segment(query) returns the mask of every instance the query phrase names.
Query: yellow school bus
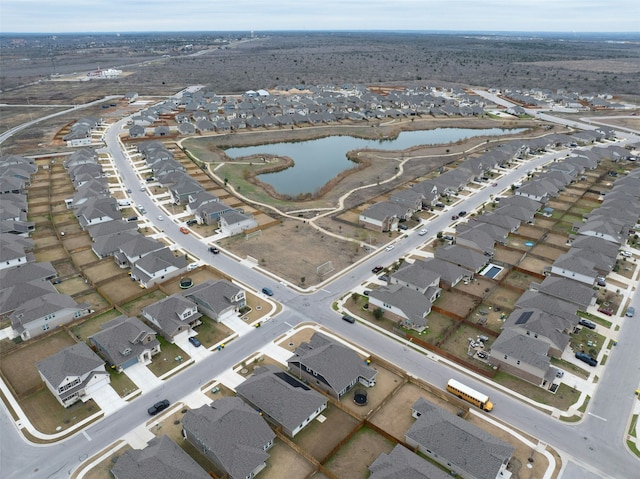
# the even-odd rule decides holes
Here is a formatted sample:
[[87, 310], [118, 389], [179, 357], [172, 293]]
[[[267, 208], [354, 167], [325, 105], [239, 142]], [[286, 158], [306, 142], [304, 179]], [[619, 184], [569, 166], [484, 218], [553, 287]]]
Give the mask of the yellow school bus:
[[447, 391], [456, 396], [488, 412], [493, 409], [493, 405], [488, 396], [473, 389], [453, 379], [450, 379], [446, 387]]

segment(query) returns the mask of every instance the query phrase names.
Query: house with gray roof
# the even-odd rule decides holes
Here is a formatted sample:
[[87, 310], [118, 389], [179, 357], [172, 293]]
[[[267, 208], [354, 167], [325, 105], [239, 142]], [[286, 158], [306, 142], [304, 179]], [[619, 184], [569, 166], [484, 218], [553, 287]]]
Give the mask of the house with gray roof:
[[554, 276], [547, 276], [542, 283], [531, 283], [529, 288], [533, 291], [537, 291], [551, 297], [561, 299], [572, 303], [577, 306], [579, 310], [586, 311], [588, 307], [594, 305], [597, 297], [596, 292], [590, 287], [585, 284], [567, 278]]
[[507, 230], [512, 233], [515, 233], [521, 224], [521, 220], [508, 216], [503, 216], [493, 212], [482, 214], [475, 217], [475, 221], [482, 223], [490, 224]]
[[130, 265], [150, 254], [161, 250], [166, 247], [163, 243], [153, 238], [144, 236], [140, 233], [136, 232], [133, 236], [128, 235], [124, 237], [125, 241], [127, 239], [129, 240], [119, 245], [119, 252], [123, 257], [126, 263]]
[[[390, 275], [390, 284], [401, 285], [419, 292], [424, 295], [430, 288], [438, 288], [440, 281], [440, 274], [428, 267], [428, 262], [417, 260], [413, 263], [405, 262], [398, 270]], [[430, 297], [433, 295], [427, 295]]]
[[401, 444], [397, 444], [390, 453], [381, 453], [369, 467], [370, 475], [367, 479], [451, 479], [451, 475], [447, 473], [408, 449]]
[[105, 368], [105, 362], [84, 343], [84, 341], [64, 349], [53, 355], [37, 363], [36, 367], [42, 380], [50, 391], [63, 407], [68, 407], [77, 402], [89, 400], [93, 392], [100, 388], [110, 384], [110, 377]]
[[377, 371], [365, 363], [364, 359], [360, 358], [354, 350], [334, 340], [323, 334], [316, 332], [308, 342], [304, 342], [294, 351], [294, 355], [288, 360], [288, 369], [297, 378], [306, 380], [310, 384], [339, 400], [354, 386], [359, 383], [369, 387], [375, 386], [375, 378]]
[[[110, 256], [114, 256], [116, 253], [121, 252], [121, 245], [137, 240], [141, 235], [138, 231], [130, 229], [113, 234], [100, 236], [93, 241], [92, 245], [92, 249], [97, 256], [102, 259]], [[129, 222], [115, 221], [110, 222], [111, 223], [117, 223], [126, 224]], [[128, 265], [128, 261], [123, 264]], [[135, 225], [135, 223], [128, 223]]]
[[102, 236], [107, 236], [120, 233], [127, 231], [134, 231], [138, 229], [138, 225], [134, 222], [118, 220], [102, 223], [88, 227], [87, 230], [93, 241]]
[[[439, 287], [443, 289], [449, 289], [457, 285], [460, 281], [474, 278], [473, 277], [473, 273], [467, 269], [461, 267], [447, 261], [435, 258], [431, 258], [423, 262], [425, 269], [437, 273], [440, 277]], [[422, 260], [416, 260], [415, 264], [419, 263]]]
[[273, 365], [256, 368], [250, 377], [236, 387], [237, 395], [253, 408], [259, 411], [266, 420], [275, 426], [281, 426], [283, 432], [292, 438], [327, 408], [327, 398], [288, 373]]
[[446, 261], [475, 273], [478, 273], [489, 262], [489, 258], [483, 254], [465, 247], [456, 245], [451, 245], [447, 246], [442, 246], [436, 249], [434, 256], [436, 259], [440, 259]]
[[139, 362], [146, 365], [151, 362], [153, 356], [160, 352], [160, 344], [156, 337], [157, 333], [135, 317], [120, 316], [101, 325], [98, 332], [88, 338], [97, 351], [115, 371], [121, 372], [128, 367]]
[[198, 311], [206, 315], [214, 321], [220, 322], [238, 313], [238, 311], [246, 306], [246, 295], [245, 290], [226, 280], [209, 280], [195, 286], [184, 293], [187, 298], [195, 303], [198, 307]]
[[491, 346], [490, 355], [490, 362], [501, 370], [527, 381], [537, 386], [551, 386], [557, 369], [551, 367], [549, 352], [550, 346], [548, 342], [531, 334], [527, 334], [519, 330], [509, 328], [502, 331]]
[[57, 293], [56, 289], [50, 282], [36, 280], [32, 282], [22, 283], [16, 282], [5, 288], [0, 289], [0, 315], [5, 315], [12, 312], [21, 305], [32, 299], [51, 293]]
[[584, 223], [580, 223], [574, 227], [574, 231], [581, 235], [598, 237], [619, 245], [625, 243], [628, 237], [629, 227], [625, 221], [616, 222], [615, 218], [599, 216], [601, 217], [593, 217]]
[[195, 448], [231, 479], [244, 479], [254, 477], [264, 468], [269, 457], [268, 451], [273, 444], [276, 436], [261, 415], [241, 399], [236, 397], [224, 397], [215, 401], [210, 405], [187, 411], [182, 419], [183, 435]]
[[594, 285], [601, 272], [597, 267], [596, 263], [588, 259], [589, 255], [585, 257], [584, 252], [577, 248], [572, 248], [566, 253], [558, 257], [552, 265], [549, 271], [553, 274], [575, 280], [590, 285]]
[[27, 340], [63, 325], [70, 323], [93, 312], [89, 303], [78, 303], [69, 295], [54, 293], [49, 293], [29, 300], [17, 307], [9, 317], [14, 331], [20, 335], [23, 340]]
[[190, 456], [167, 435], [152, 438], [144, 449], [129, 449], [119, 456], [110, 471], [115, 479], [211, 479], [210, 475]]
[[586, 257], [600, 256], [604, 256], [614, 260], [617, 256], [619, 248], [619, 245], [602, 238], [591, 236], [583, 236], [581, 235], [576, 237], [570, 237], [572, 249], [575, 248], [583, 251]]
[[512, 329], [525, 335], [529, 335], [535, 338], [546, 342], [549, 346], [547, 353], [553, 357], [560, 358], [569, 343], [570, 339], [569, 332], [573, 332], [573, 328], [569, 329], [570, 325], [566, 319], [548, 313], [539, 309], [517, 307], [506, 319], [502, 327], [503, 330]]
[[576, 314], [578, 307], [573, 303], [560, 298], [555, 298], [533, 290], [526, 290], [516, 302], [515, 306], [521, 308], [535, 308], [561, 318], [567, 321], [566, 330], [567, 333], [572, 332], [578, 323], [579, 318]]
[[366, 228], [383, 232], [389, 231], [397, 229], [397, 226], [400, 219], [406, 219], [410, 217], [412, 213], [412, 209], [405, 205], [386, 201], [374, 204], [363, 211], [359, 216], [359, 223]]
[[559, 190], [554, 184], [548, 181], [535, 179], [528, 182], [519, 188], [515, 190], [514, 194], [526, 197], [545, 204], [551, 197], [557, 196]]
[[252, 214], [239, 212], [239, 210], [231, 209], [231, 210], [221, 213], [218, 218], [218, 224], [223, 233], [229, 236], [244, 233], [257, 227], [258, 225]]
[[154, 251], [135, 261], [131, 268], [131, 278], [138, 281], [143, 288], [149, 288], [153, 286], [157, 283], [162, 282], [177, 276], [185, 270], [188, 264], [186, 255], [175, 256], [168, 246], [159, 250]]
[[392, 194], [389, 199], [390, 202], [399, 204], [408, 208], [414, 213], [415, 212], [421, 210], [423, 202], [424, 195], [418, 191], [411, 188], [401, 190], [396, 193]]
[[405, 435], [405, 440], [408, 445], [415, 448], [447, 469], [453, 474], [457, 474], [465, 479], [496, 479], [500, 477], [509, 477], [507, 467], [515, 450], [513, 446], [486, 432], [462, 418], [449, 412], [420, 397], [412, 406], [412, 416], [417, 419], [411, 426]]
[[74, 214], [78, 220], [82, 228], [85, 229], [89, 226], [109, 221], [122, 219], [122, 215], [118, 207], [117, 201], [111, 197], [99, 197], [97, 198], [88, 198], [86, 202], [74, 208]]
[[[377, 307], [383, 310], [386, 318], [398, 322], [402, 325], [418, 331], [423, 331], [427, 326], [427, 321], [426, 317], [431, 311], [432, 301], [427, 295], [408, 287], [398, 284], [390, 284], [370, 291], [369, 296], [369, 307]], [[435, 300], [439, 295], [440, 288], [433, 287], [426, 292]]]
[[165, 339], [173, 343], [179, 337], [189, 337], [193, 328], [201, 323], [200, 319], [203, 315], [198, 312], [198, 307], [193, 301], [177, 293], [167, 297], [148, 306], [142, 309], [142, 316], [158, 328], [158, 330]]
[[206, 204], [219, 201], [219, 198], [215, 195], [207, 191], [203, 190], [194, 194], [188, 196], [188, 202], [186, 206], [186, 211], [190, 214], [195, 215], [198, 209], [202, 206]]
[[[471, 249], [490, 257], [493, 256], [495, 248], [495, 241], [492, 236], [481, 228], [467, 228], [460, 232], [456, 236], [456, 244], [459, 246]], [[480, 227], [483, 224], [479, 224]]]
[[219, 217], [224, 214], [233, 210], [234, 209], [220, 201], [214, 201], [210, 202], [207, 202], [201, 205], [195, 212], [195, 218], [199, 224], [218, 224]]
[[[0, 234], [0, 270], [11, 268], [25, 264], [34, 260], [33, 254], [29, 252], [33, 249], [33, 240], [19, 236], [6, 233]], [[19, 239], [24, 241], [18, 241]]]
[[53, 279], [57, 276], [57, 272], [50, 262], [31, 262], [10, 268], [0, 269], [0, 290], [10, 287], [17, 284], [40, 281], [48, 281]]

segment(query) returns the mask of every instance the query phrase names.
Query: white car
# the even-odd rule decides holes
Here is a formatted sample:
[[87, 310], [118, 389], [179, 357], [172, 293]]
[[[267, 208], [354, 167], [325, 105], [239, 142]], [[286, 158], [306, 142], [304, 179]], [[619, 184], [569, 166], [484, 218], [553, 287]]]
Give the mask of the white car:
[[426, 230], [428, 229], [421, 229], [418, 234], [421, 236], [422, 236], [426, 235], [428, 231]]
[[386, 251], [390, 251], [394, 249], [394, 245], [388, 245], [385, 249]]
[[187, 266], [187, 270], [190, 271], [191, 271], [198, 268], [200, 265], [200, 263], [198, 262], [193, 262]]
[[165, 218], [161, 215], [159, 215], [158, 218], [159, 221], [163, 221], [164, 219]]
[[624, 250], [620, 252], [620, 254], [621, 256], [629, 258], [632, 257], [632, 253], [628, 251]]

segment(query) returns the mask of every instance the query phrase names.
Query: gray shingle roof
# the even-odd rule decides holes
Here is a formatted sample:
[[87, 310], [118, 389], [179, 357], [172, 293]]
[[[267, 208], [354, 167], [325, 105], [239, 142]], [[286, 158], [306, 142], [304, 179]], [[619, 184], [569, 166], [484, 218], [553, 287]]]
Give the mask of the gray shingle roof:
[[182, 420], [183, 427], [187, 432], [189, 438], [196, 437], [202, 446], [206, 448], [205, 454], [215, 456], [225, 471], [234, 479], [244, 479], [257, 467], [268, 459], [269, 455], [264, 449], [267, 444], [274, 439], [275, 435], [261, 416], [253, 409], [237, 397], [225, 397], [215, 401], [209, 406], [203, 406], [195, 410], [187, 411]]
[[503, 463], [509, 460], [513, 453], [515, 448], [463, 419], [440, 408], [420, 397], [413, 406], [414, 410], [422, 414], [406, 433], [406, 437], [411, 438], [443, 459], [462, 470], [472, 472], [473, 476], [479, 479], [495, 479]]
[[550, 367], [550, 359], [548, 355], [549, 349], [549, 343], [541, 339], [514, 329], [505, 329], [496, 339], [491, 347], [491, 356], [501, 361], [504, 354], [516, 361], [520, 361], [522, 367], [529, 365], [544, 372]]
[[315, 333], [308, 342], [304, 342], [295, 350], [294, 356], [287, 361], [291, 370], [291, 363], [300, 363], [323, 376], [334, 390], [339, 393], [349, 386], [355, 379], [362, 377], [370, 381], [375, 378], [377, 371], [364, 363], [354, 350], [335, 341], [320, 333]]
[[167, 436], [163, 435], [152, 439], [143, 450], [131, 449], [120, 456], [111, 470], [112, 475], [117, 479], [210, 479], [209, 474], [200, 467], [196, 461]]
[[90, 372], [100, 366], [104, 365], [104, 361], [83, 342], [82, 342], [66, 348], [51, 356], [37, 363], [37, 368], [51, 385], [57, 388], [67, 377], [72, 376], [80, 377]]
[[327, 399], [322, 395], [276, 366], [270, 365], [255, 370], [253, 375], [248, 378], [236, 388], [237, 394], [244, 399], [290, 431], [302, 425], [304, 421], [320, 409], [326, 407]]
[[43, 280], [54, 277], [58, 274], [50, 262], [39, 262], [37, 263], [28, 263], [18, 266], [12, 268], [0, 269], [0, 289], [3, 289], [12, 285], [20, 283], [24, 283], [37, 280]]
[[382, 452], [369, 467], [371, 474], [368, 479], [451, 479], [451, 475], [448, 474], [403, 446], [399, 444], [388, 454]]

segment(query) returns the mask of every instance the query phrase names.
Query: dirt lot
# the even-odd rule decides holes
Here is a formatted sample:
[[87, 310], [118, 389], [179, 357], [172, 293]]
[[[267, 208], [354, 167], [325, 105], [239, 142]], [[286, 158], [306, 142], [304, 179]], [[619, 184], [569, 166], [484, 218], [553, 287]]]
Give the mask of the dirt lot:
[[[391, 392], [402, 383], [402, 378], [377, 364], [373, 363], [370, 365], [378, 371], [376, 378], [376, 386], [369, 388], [360, 385], [356, 385], [353, 390], [346, 394], [341, 400], [342, 405], [356, 415], [363, 417], [367, 416], [372, 410], [376, 409]], [[354, 403], [354, 392], [359, 389], [364, 390], [367, 394], [368, 403], [364, 406], [360, 406]]]
[[27, 343], [22, 347], [3, 357], [0, 367], [4, 376], [8, 381], [19, 396], [21, 396], [36, 389], [44, 386], [36, 368], [36, 363], [76, 343], [65, 331], [60, 331], [45, 338], [34, 339]]
[[270, 456], [266, 468], [261, 471], [259, 477], [262, 479], [280, 479], [285, 476], [292, 479], [305, 479], [308, 475], [314, 471], [315, 467], [292, 449], [286, 444], [279, 440], [276, 440], [274, 446], [271, 447], [268, 452]]
[[485, 299], [485, 302], [493, 306], [494, 311], [496, 307], [511, 311], [514, 309], [515, 302], [520, 298], [521, 294], [520, 292], [509, 289], [503, 287], [499, 287], [492, 292], [490, 296]]
[[350, 479], [367, 478], [369, 474], [368, 467], [381, 453], [389, 453], [395, 445], [372, 430], [364, 427], [359, 432], [328, 461], [326, 465], [329, 470], [341, 479]]
[[443, 291], [439, 299], [433, 304], [443, 310], [450, 312], [459, 316], [464, 317], [470, 313], [475, 306], [473, 299], [461, 294], [450, 291]]
[[364, 250], [356, 243], [330, 237], [306, 224], [296, 221], [289, 221], [262, 231], [262, 235], [245, 240], [242, 235], [223, 240], [220, 244], [225, 248], [229, 248], [236, 254], [243, 258], [250, 256], [256, 259], [261, 266], [288, 280], [297, 285], [305, 287], [320, 282], [329, 276], [319, 276], [316, 271], [319, 266], [331, 260], [335, 270], [333, 274], [349, 266], [359, 259], [364, 256]]
[[494, 254], [494, 258], [496, 261], [510, 265], [516, 265], [521, 259], [523, 255], [522, 251], [517, 251], [509, 250], [504, 248], [496, 247]]
[[293, 440], [296, 444], [309, 453], [313, 457], [319, 461], [321, 461], [357, 426], [358, 421], [347, 413], [330, 404], [329, 404], [322, 414], [326, 419], [322, 422], [315, 420], [298, 433]]
[[543, 274], [544, 267], [551, 266], [552, 262], [534, 258], [530, 257], [526, 257], [519, 265], [522, 269], [536, 273]]
[[552, 263], [560, 256], [567, 251], [550, 246], [543, 244], [538, 244], [531, 250], [531, 254], [543, 257], [543, 258], [547, 259]]

